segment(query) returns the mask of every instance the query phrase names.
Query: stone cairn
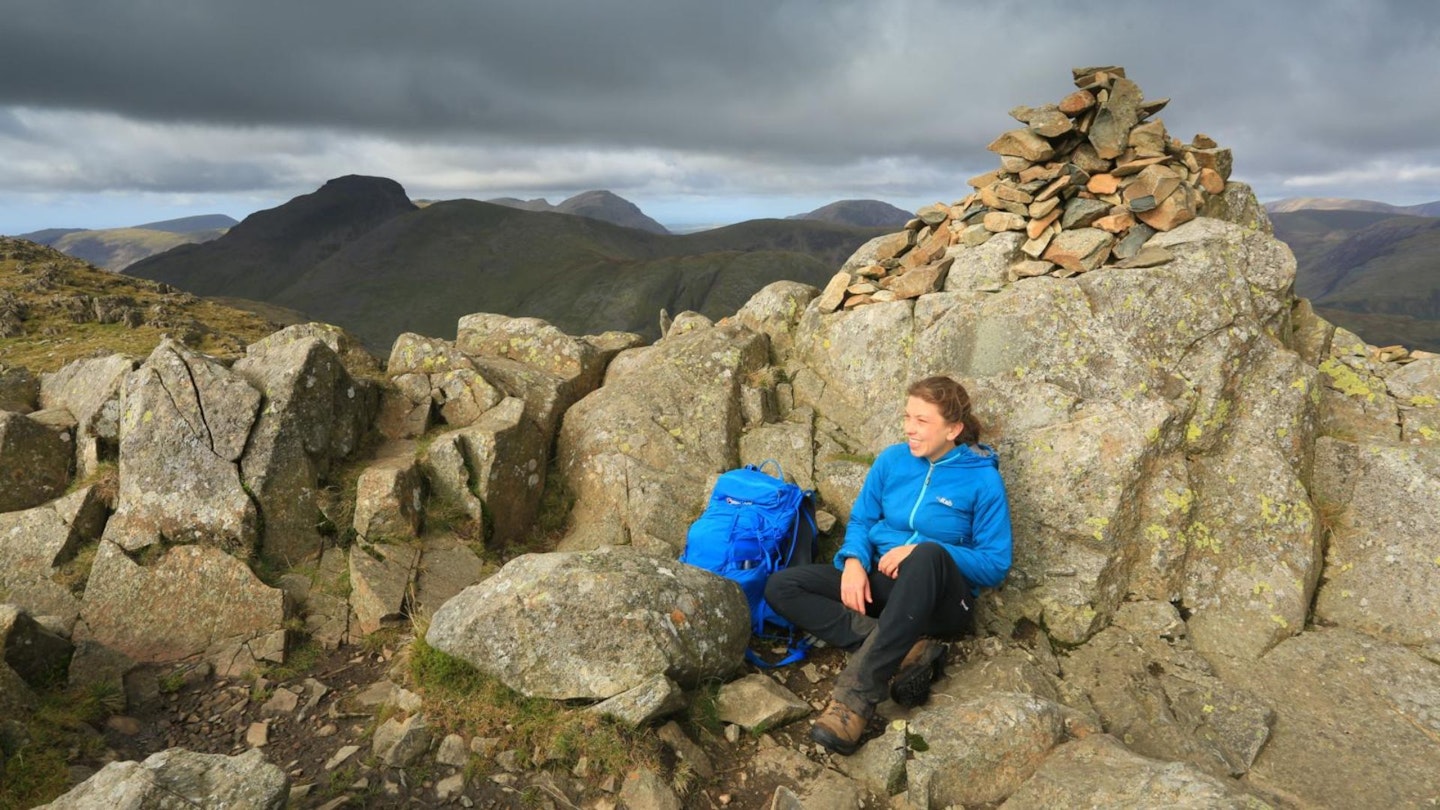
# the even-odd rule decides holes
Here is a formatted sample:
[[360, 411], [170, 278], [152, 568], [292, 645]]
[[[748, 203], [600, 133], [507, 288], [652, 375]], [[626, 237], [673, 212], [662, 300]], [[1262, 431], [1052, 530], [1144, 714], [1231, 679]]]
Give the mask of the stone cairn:
[[1169, 261], [1168, 251], [1143, 245], [1157, 231], [1168, 231], [1198, 216], [1210, 197], [1224, 192], [1232, 167], [1232, 153], [1201, 133], [1189, 145], [1169, 136], [1161, 119], [1147, 120], [1169, 103], [1167, 98], [1148, 100], [1120, 66], [1073, 68], [1076, 90], [1055, 104], [1014, 107], [1009, 114], [1026, 126], [1003, 133], [986, 148], [1000, 155], [1000, 168], [969, 180], [976, 191], [950, 206], [940, 203], [921, 208], [903, 231], [876, 245], [873, 264], [837, 274], [820, 298], [822, 312], [914, 297], [941, 288], [954, 255], [946, 252], [953, 244], [977, 247], [999, 232], [1023, 232], [1026, 238], [1020, 249], [1027, 258], [1011, 267], [1013, 278], [1047, 275], [1068, 278], [1103, 266], [1144, 267]]

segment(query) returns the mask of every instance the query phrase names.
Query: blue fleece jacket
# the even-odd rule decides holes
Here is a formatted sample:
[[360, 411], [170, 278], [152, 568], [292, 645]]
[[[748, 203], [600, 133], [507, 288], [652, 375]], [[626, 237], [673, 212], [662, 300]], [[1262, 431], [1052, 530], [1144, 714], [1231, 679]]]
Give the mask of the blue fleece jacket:
[[974, 588], [999, 586], [1008, 572], [1012, 559], [1012, 538], [1007, 498], [994, 451], [986, 446], [960, 445], [935, 462], [913, 456], [905, 443], [886, 448], [876, 459], [853, 506], [843, 545], [834, 557], [835, 567], [843, 569], [845, 559], [855, 557], [869, 572], [884, 553], [897, 546], [919, 542], [941, 543]]

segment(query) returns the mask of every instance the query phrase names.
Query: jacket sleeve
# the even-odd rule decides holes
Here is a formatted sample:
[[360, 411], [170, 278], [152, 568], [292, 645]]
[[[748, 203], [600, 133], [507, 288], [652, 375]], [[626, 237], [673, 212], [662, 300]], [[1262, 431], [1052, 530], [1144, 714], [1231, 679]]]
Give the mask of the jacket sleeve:
[[853, 505], [841, 548], [835, 553], [833, 563], [836, 568], [843, 570], [845, 559], [853, 557], [859, 561], [868, 573], [874, 565], [874, 546], [869, 536], [871, 528], [884, 516], [882, 507], [885, 471], [888, 466], [888, 458], [883, 452], [876, 460], [866, 477], [860, 493]]
[[978, 491], [972, 522], [974, 545], [970, 547], [954, 545], [946, 546], [960, 571], [975, 588], [998, 586], [1008, 573], [1012, 563], [1012, 536], [1007, 496], [997, 472], [993, 485]]

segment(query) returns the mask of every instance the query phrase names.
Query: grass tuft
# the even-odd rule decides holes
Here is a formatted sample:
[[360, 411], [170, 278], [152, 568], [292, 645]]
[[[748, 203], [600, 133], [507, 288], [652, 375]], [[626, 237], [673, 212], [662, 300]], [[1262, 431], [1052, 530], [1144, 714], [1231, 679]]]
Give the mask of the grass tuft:
[[511, 690], [495, 678], [477, 670], [468, 663], [433, 648], [418, 634], [410, 650], [410, 672], [425, 701], [425, 715], [438, 727], [472, 736], [499, 738], [501, 750], [516, 749], [532, 768], [556, 761], [569, 768], [584, 756], [598, 772], [620, 776], [638, 764], [653, 764], [658, 756], [658, 745], [640, 731], [628, 729], [614, 721], [553, 700], [526, 697]]

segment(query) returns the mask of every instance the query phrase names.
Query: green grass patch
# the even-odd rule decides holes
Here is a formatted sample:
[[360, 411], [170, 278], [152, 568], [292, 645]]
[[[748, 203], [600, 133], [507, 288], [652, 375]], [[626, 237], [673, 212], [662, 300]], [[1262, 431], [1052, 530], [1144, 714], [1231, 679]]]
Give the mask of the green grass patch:
[[556, 760], [569, 769], [583, 756], [600, 773], [621, 776], [638, 764], [653, 765], [658, 759], [658, 745], [642, 731], [628, 729], [615, 722], [558, 701], [523, 696], [465, 662], [429, 646], [419, 634], [409, 649], [410, 671], [418, 690], [425, 700], [425, 715], [434, 726], [471, 736], [500, 738], [499, 750], [517, 750], [530, 767], [537, 767]]
[[49, 802], [69, 789], [67, 753], [72, 752], [80, 758], [98, 758], [105, 747], [104, 739], [93, 730], [108, 715], [123, 708], [123, 698], [115, 685], [80, 687], [42, 694], [38, 709], [25, 725], [23, 734], [16, 740], [0, 733], [0, 741], [5, 757], [0, 788], [0, 810], [20, 810]]
[[134, 328], [119, 323], [103, 324], [96, 322], [87, 302], [91, 299], [120, 296], [132, 299], [132, 306], [148, 316], [153, 306], [161, 305], [168, 315], [162, 321], [190, 321], [191, 347], [219, 357], [238, 357], [248, 344], [276, 330], [275, 325], [253, 314], [182, 294], [165, 293], [154, 282], [102, 271], [54, 249], [0, 236], [0, 299], [11, 295], [25, 313], [17, 334], [0, 338], [0, 364], [25, 367], [35, 374], [53, 371], [77, 359], [120, 352], [142, 358], [150, 354], [165, 332], [175, 333], [175, 328], [144, 323]]
[[82, 596], [98, 552], [99, 544], [98, 540], [81, 546], [70, 559], [63, 561], [51, 576], [52, 581], [66, 588], [75, 596]]
[[287, 652], [284, 663], [267, 665], [263, 670], [263, 675], [270, 680], [280, 682], [290, 681], [313, 671], [323, 655], [323, 650], [319, 644], [312, 640], [307, 640]]

